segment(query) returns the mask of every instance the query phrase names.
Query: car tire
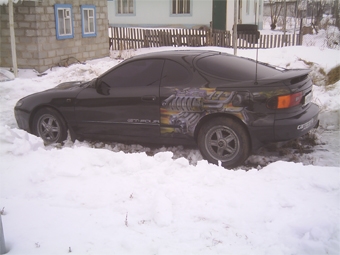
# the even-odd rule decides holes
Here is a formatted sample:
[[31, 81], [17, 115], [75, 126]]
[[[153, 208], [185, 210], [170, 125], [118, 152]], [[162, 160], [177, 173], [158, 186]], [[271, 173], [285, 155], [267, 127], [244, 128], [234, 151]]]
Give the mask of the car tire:
[[33, 134], [37, 135], [37, 136], [42, 138], [45, 144], [61, 143], [66, 140], [68, 134], [67, 131], [67, 126], [65, 122], [61, 116], [56, 110], [49, 108], [44, 108], [37, 111], [33, 119], [32, 126], [32, 130]]
[[198, 134], [198, 145], [202, 155], [208, 162], [216, 164], [220, 162], [223, 167], [228, 168], [233, 168], [243, 164], [248, 157], [250, 152], [250, 142], [248, 134], [243, 126], [232, 118], [219, 117], [210, 120], [201, 127]]

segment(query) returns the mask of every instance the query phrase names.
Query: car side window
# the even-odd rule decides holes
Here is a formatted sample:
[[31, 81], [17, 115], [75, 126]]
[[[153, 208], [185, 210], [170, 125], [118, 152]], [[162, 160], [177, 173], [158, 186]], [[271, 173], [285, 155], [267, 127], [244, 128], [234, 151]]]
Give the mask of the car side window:
[[182, 65], [174, 61], [168, 60], [166, 60], [162, 76], [162, 81], [161, 86], [164, 87], [179, 86], [187, 84], [188, 80], [189, 82], [191, 78], [191, 73]]
[[101, 82], [107, 84], [110, 88], [119, 87], [155, 86], [159, 85], [162, 70], [163, 66], [164, 60], [158, 59], [147, 59], [145, 60], [138, 60], [131, 62], [126, 63], [119, 67], [114, 69], [101, 78]]

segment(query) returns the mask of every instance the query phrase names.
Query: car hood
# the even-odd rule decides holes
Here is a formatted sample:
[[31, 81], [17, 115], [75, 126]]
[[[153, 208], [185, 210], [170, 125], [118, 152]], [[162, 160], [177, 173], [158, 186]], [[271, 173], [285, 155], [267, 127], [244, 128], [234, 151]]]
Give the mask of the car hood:
[[50, 105], [56, 107], [58, 107], [69, 101], [64, 100], [66, 99], [71, 100], [75, 98], [78, 93], [87, 86], [88, 86], [89, 82], [75, 81], [70, 82], [65, 82], [60, 84], [53, 88], [26, 96], [18, 101], [15, 107], [17, 109], [23, 109], [27, 111], [32, 111], [36, 107], [40, 105], [46, 105], [46, 106]]
[[89, 82], [77, 81], [72, 81], [68, 82], [65, 82], [60, 84], [53, 88], [51, 89], [56, 90], [66, 90], [74, 88], [79, 88], [79, 87], [84, 85], [88, 83]]

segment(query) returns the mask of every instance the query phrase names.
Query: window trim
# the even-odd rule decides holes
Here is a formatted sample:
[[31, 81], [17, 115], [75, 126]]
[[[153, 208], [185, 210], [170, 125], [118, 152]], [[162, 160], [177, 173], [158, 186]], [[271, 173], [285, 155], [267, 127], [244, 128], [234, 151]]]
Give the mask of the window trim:
[[[81, 5], [81, 13], [82, 31], [82, 37], [86, 38], [87, 37], [95, 37], [97, 36], [96, 19], [96, 6], [94, 5]], [[89, 10], [93, 10], [93, 21], [94, 31], [92, 32], [85, 32], [85, 26], [84, 11], [88, 11]]]
[[[73, 16], [73, 12], [72, 5], [70, 4], [56, 4], [54, 5], [55, 15], [56, 33], [57, 40], [69, 39], [74, 38], [74, 33]], [[70, 23], [71, 33], [69, 34], [59, 34], [59, 15], [58, 11], [61, 9], [66, 10], [64, 9], [69, 9], [70, 15]]]
[[[188, 13], [173, 13], [173, 0], [170, 0], [170, 16], [176, 17], [185, 16], [192, 16], [193, 5], [193, 1], [191, 0], [182, 0], [183, 1], [187, 1], [189, 2], [189, 6], [190, 10]], [[181, 0], [177, 0], [180, 1], [181, 1]]]
[[136, 1], [134, 0], [126, 0], [128, 1], [132, 1], [133, 5], [133, 12], [131, 13], [119, 13], [118, 6], [119, 6], [119, 2], [123, 2], [125, 0], [116, 0], [115, 9], [116, 7], [116, 16], [135, 16], [136, 14]]

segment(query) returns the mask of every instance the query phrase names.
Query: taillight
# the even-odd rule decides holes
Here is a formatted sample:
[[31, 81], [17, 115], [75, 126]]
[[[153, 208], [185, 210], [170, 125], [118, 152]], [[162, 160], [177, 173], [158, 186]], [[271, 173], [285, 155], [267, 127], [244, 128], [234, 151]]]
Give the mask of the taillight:
[[293, 107], [300, 104], [301, 101], [303, 96], [302, 92], [300, 92], [296, 93], [287, 95], [277, 96], [270, 99], [269, 99], [267, 104], [268, 108], [275, 109], [284, 109]]

